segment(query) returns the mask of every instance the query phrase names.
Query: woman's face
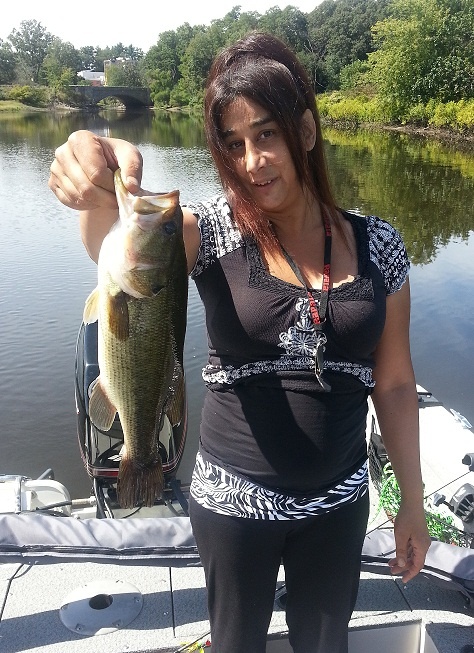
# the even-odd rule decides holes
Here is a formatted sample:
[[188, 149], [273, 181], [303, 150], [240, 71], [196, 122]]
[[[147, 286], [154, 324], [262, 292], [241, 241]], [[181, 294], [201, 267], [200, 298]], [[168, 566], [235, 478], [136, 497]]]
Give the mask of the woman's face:
[[295, 208], [296, 203], [304, 199], [301, 183], [298, 176], [281, 128], [268, 112], [255, 102], [244, 97], [240, 97], [230, 103], [224, 110], [221, 125], [225, 144], [236, 174], [257, 206], [270, 217], [291, 213]]

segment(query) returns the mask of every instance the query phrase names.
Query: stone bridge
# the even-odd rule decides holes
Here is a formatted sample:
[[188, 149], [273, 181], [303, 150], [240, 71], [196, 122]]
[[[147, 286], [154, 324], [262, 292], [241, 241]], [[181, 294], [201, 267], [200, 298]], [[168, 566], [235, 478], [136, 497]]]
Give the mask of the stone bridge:
[[139, 108], [150, 107], [152, 104], [150, 96], [150, 92], [148, 88], [142, 88], [103, 86], [88, 86], [74, 85], [70, 88], [82, 97], [85, 103], [89, 105], [95, 105], [100, 101], [108, 97], [114, 97], [124, 104], [127, 109], [132, 108]]

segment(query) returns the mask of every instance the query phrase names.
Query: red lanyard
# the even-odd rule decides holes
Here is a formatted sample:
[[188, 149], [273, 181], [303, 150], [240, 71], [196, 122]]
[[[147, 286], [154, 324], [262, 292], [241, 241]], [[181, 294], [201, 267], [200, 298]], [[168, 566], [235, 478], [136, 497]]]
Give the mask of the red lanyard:
[[327, 339], [325, 334], [322, 330], [322, 326], [325, 322], [328, 303], [330, 283], [330, 270], [331, 256], [332, 236], [330, 222], [328, 217], [325, 213], [323, 217], [325, 230], [324, 262], [323, 273], [323, 280], [319, 305], [319, 309], [296, 263], [280, 244], [282, 251], [288, 263], [298, 279], [305, 289], [308, 297], [310, 312], [314, 327], [316, 339], [314, 351], [314, 365], [316, 378], [322, 390], [328, 392], [332, 389], [330, 386], [322, 377], [324, 365], [324, 361], [323, 356]]
[[292, 262], [296, 269], [298, 278], [305, 288], [309, 299], [311, 316], [315, 325], [320, 325], [325, 322], [327, 309], [330, 283], [330, 268], [331, 256], [332, 236], [330, 222], [326, 215], [324, 215], [325, 239], [323, 277], [319, 311], [312, 295], [304, 281], [301, 274], [293, 260]]

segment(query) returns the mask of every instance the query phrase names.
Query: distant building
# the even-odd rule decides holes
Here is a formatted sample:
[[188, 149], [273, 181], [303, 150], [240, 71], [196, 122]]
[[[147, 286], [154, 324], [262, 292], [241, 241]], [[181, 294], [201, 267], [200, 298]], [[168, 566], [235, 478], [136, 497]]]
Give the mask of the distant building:
[[100, 71], [96, 72], [96, 71], [85, 70], [83, 71], [79, 71], [77, 74], [78, 77], [82, 77], [84, 80], [89, 81], [92, 86], [105, 86], [105, 73]]

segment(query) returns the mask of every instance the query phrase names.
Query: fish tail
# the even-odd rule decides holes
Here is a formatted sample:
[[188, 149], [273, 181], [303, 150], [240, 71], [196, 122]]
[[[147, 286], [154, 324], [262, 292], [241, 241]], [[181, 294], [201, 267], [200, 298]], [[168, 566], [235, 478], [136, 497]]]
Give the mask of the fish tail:
[[118, 501], [121, 507], [130, 509], [139, 506], [145, 506], [149, 507], [153, 505], [156, 499], [161, 498], [164, 487], [164, 478], [161, 458], [159, 457], [146, 465], [142, 464], [138, 465], [125, 453], [122, 457], [119, 468], [117, 488], [117, 495]]

